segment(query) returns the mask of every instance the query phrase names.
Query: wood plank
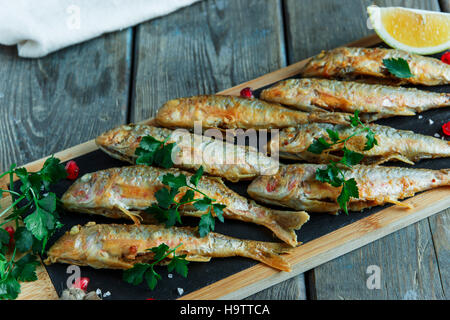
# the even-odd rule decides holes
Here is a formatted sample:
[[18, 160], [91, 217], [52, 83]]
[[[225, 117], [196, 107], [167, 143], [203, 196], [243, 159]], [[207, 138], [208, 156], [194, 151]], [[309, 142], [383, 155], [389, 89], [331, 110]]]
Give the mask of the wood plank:
[[278, 0], [261, 1], [255, 0], [215, 0], [201, 2], [170, 15], [138, 26], [137, 39], [137, 48], [135, 101], [131, 121], [139, 121], [153, 116], [158, 108], [169, 99], [186, 96], [217, 92], [273, 71], [285, 66], [285, 62], [280, 4]]
[[367, 6], [374, 4], [381, 6], [399, 6], [425, 9], [439, 11], [439, 5], [437, 0], [349, 0], [342, 1], [334, 0], [317, 0], [309, 2], [307, 5], [299, 5], [299, 1], [295, 0], [285, 0], [286, 31], [288, 58], [288, 63], [290, 64], [302, 59], [312, 56], [318, 53], [322, 50], [331, 49], [372, 34], [373, 30], [369, 29], [367, 25], [367, 14], [366, 10]]
[[305, 277], [303, 273], [302, 273], [292, 278], [287, 280], [286, 280], [254, 294], [246, 298], [246, 300], [307, 300], [306, 288], [305, 283]]
[[[428, 222], [424, 220], [385, 239], [376, 242], [347, 255], [323, 265], [308, 273], [308, 284], [311, 297], [319, 299], [376, 299], [403, 298], [409, 292], [411, 297], [422, 299], [443, 297], [443, 293], [438, 284], [440, 283], [438, 263], [431, 239], [432, 235], [428, 227]], [[366, 8], [373, 3], [380, 6], [398, 6], [418, 8], [439, 11], [439, 1], [418, 0], [414, 1], [388, 0], [370, 1], [351, 0], [343, 2], [332, 0], [321, 0], [310, 3], [306, 6], [299, 6], [296, 0], [286, 0], [285, 5], [286, 24], [289, 62], [293, 62], [318, 53], [324, 49], [330, 49], [374, 32], [368, 28]], [[368, 290], [365, 284], [368, 276], [365, 271], [369, 259], [383, 270], [402, 270], [399, 276], [396, 271], [382, 278], [386, 281], [383, 290]], [[386, 253], [385, 247], [391, 248]], [[393, 247], [390, 241], [395, 241]], [[423, 283], [419, 281], [427, 281], [430, 283]], [[411, 266], [417, 267], [412, 270]]]
[[450, 0], [439, 0], [439, 4], [440, 4], [441, 11], [448, 12], [450, 12]]
[[15, 47], [0, 47], [0, 102], [4, 111], [0, 116], [0, 150], [0, 170], [6, 170], [11, 163], [22, 164], [80, 143], [93, 138], [110, 127], [126, 122], [130, 72], [130, 56], [128, 48], [131, 37], [131, 30], [125, 30], [64, 49], [41, 59], [27, 59], [19, 58]]
[[437, 262], [439, 267], [439, 271], [442, 289], [446, 299], [448, 300], [450, 297], [450, 272], [449, 268], [450, 264], [450, 231], [449, 227], [450, 223], [450, 208], [437, 215], [433, 216], [429, 218], [430, 227], [432, 232], [432, 236], [434, 247], [436, 252]]
[[[130, 53], [132, 34], [129, 29], [70, 47], [40, 59], [24, 59], [18, 57], [16, 47], [0, 47], [0, 102], [7, 112], [0, 114], [0, 150], [0, 172], [6, 170], [11, 163], [23, 164], [31, 160], [40, 158], [93, 138], [111, 127], [126, 122], [127, 117], [130, 73]], [[59, 299], [55, 289], [44, 267], [40, 265], [37, 270], [38, 281], [21, 284], [22, 292], [17, 299]], [[57, 154], [63, 159], [71, 158], [80, 153], [92, 151], [95, 144], [91, 141], [70, 149]], [[42, 159], [27, 166], [30, 171], [38, 171], [42, 166]], [[0, 200], [3, 206], [9, 199], [5, 198]]]
[[[440, 280], [438, 263], [433, 248], [433, 242], [427, 221], [423, 220], [352, 252], [329, 263], [324, 264], [314, 269], [314, 278], [309, 279], [316, 288], [313, 299], [324, 300], [333, 300], [340, 299], [344, 300], [377, 299], [388, 300], [443, 299], [444, 295]], [[380, 269], [380, 288], [369, 289], [366, 283], [374, 271], [370, 269], [372, 265]], [[339, 277], [339, 281], [330, 280], [335, 277]], [[335, 274], [336, 269], [340, 269], [339, 273]]]

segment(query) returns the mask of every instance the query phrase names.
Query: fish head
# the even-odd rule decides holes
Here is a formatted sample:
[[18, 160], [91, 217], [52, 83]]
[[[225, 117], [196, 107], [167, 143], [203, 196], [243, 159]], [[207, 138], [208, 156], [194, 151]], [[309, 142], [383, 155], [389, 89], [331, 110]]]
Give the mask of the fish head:
[[104, 133], [96, 138], [96, 143], [98, 147], [111, 156], [117, 159], [128, 162], [133, 163], [135, 158], [134, 154], [136, 149], [139, 145], [143, 135], [138, 135], [139, 129], [138, 125], [130, 124], [128, 125], [123, 125], [108, 131]]
[[84, 175], [75, 181], [72, 185], [64, 194], [61, 199], [63, 206], [72, 211], [77, 210], [84, 210], [92, 208], [93, 209], [97, 207], [97, 202], [103, 198], [109, 176], [109, 172], [106, 170], [93, 173], [89, 173]]
[[106, 132], [96, 138], [96, 143], [99, 147], [102, 150], [114, 158], [134, 164], [137, 157], [135, 153], [137, 148], [140, 146], [141, 141], [144, 137], [149, 136], [159, 141], [164, 141], [172, 134], [172, 130], [156, 127], [152, 125], [142, 124], [128, 124], [126, 125], [122, 125]]

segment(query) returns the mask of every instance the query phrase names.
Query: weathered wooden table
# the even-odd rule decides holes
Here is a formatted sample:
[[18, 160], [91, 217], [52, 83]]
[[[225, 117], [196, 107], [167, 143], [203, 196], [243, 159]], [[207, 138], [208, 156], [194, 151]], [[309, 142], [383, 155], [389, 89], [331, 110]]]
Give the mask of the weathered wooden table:
[[[12, 163], [23, 164], [96, 137], [100, 133], [119, 124], [138, 121], [151, 117], [162, 103], [171, 98], [216, 92], [249, 80], [325, 50], [356, 40], [374, 32], [367, 27], [366, 7], [373, 3], [382, 6], [402, 6], [435, 10], [450, 11], [450, 0], [376, 0], [206, 0], [167, 16], [65, 49], [41, 59], [20, 59], [14, 47], [0, 47], [0, 170], [4, 171]], [[450, 246], [449, 241], [450, 209], [442, 212], [314, 269], [249, 297], [249, 299], [448, 299], [450, 295]], [[367, 289], [368, 266], [378, 266], [381, 271], [381, 289]]]

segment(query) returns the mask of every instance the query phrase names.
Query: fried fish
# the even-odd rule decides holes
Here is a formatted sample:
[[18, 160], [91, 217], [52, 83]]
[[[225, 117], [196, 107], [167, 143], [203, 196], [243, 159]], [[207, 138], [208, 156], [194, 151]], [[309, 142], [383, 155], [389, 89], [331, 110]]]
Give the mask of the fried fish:
[[[65, 208], [70, 211], [98, 214], [111, 218], [128, 218], [139, 224], [141, 218], [146, 222], [156, 222], [152, 215], [146, 213], [145, 209], [156, 203], [155, 193], [165, 186], [160, 182], [163, 176], [170, 173], [175, 175], [184, 174], [189, 182], [192, 174], [174, 169], [168, 170], [146, 166], [131, 166], [129, 167], [113, 168], [86, 174], [73, 183], [63, 196], [61, 200]], [[280, 239], [293, 246], [297, 245], [297, 237], [294, 230], [298, 230], [309, 219], [309, 215], [302, 211], [283, 211], [273, 210], [259, 205], [239, 195], [227, 187], [220, 178], [202, 176], [196, 188], [209, 197], [226, 206], [223, 211], [224, 219], [233, 219], [253, 223], [267, 227]], [[180, 213], [186, 216], [200, 217], [206, 212], [200, 212], [189, 203], [179, 208]], [[180, 201], [189, 188], [185, 187], [180, 189], [175, 200]], [[202, 194], [195, 192], [195, 199], [203, 198]]]
[[[424, 85], [427, 86], [444, 85], [450, 83], [450, 66], [437, 59], [409, 53], [405, 51], [399, 50], [379, 48], [354, 48], [342, 47], [327, 51], [323, 51], [319, 54], [311, 59], [302, 71], [302, 77], [344, 78], [356, 78], [361, 77], [379, 81], [383, 83]], [[404, 78], [400, 79], [391, 74], [383, 64], [383, 59], [401, 58], [407, 61], [411, 72], [413, 76], [409, 78]]]
[[232, 96], [212, 95], [199, 96], [170, 100], [159, 109], [155, 119], [158, 124], [165, 127], [194, 128], [194, 124], [197, 122], [204, 128], [237, 129], [270, 129], [290, 127], [311, 122], [320, 122], [338, 124], [345, 124], [349, 122], [347, 113], [307, 113], [296, 110], [289, 109], [277, 104], [267, 102], [257, 99], [250, 99]]
[[176, 143], [175, 147], [172, 152], [172, 159], [176, 167], [187, 170], [197, 170], [201, 165], [205, 172], [211, 175], [222, 177], [233, 182], [251, 179], [261, 174], [275, 173], [279, 165], [278, 161], [259, 152], [255, 148], [226, 142], [206, 136], [193, 134], [184, 129], [173, 130], [146, 125], [138, 125], [130, 124], [120, 126], [97, 137], [96, 144], [105, 152], [115, 158], [134, 164], [137, 158], [135, 151], [143, 137], [150, 136], [160, 141], [166, 141], [166, 143]]
[[346, 143], [346, 148], [364, 155], [362, 162], [364, 164], [381, 164], [388, 161], [401, 161], [412, 165], [419, 160], [443, 157], [450, 157], [450, 142], [439, 139], [429, 136], [418, 134], [411, 131], [394, 129], [390, 127], [373, 124], [367, 125], [374, 133], [378, 144], [368, 151], [364, 150], [366, 141], [365, 132], [363, 132], [351, 137], [355, 133], [355, 129], [349, 126], [325, 124], [308, 124], [299, 126], [295, 128], [287, 128], [279, 131], [278, 139], [272, 139], [269, 143], [267, 149], [271, 152], [278, 152], [281, 158], [297, 160], [301, 160], [314, 163], [327, 163], [331, 160], [336, 162], [340, 160], [339, 152], [342, 148], [342, 144], [337, 144], [318, 155], [308, 151], [309, 146], [317, 139], [322, 138], [326, 141], [331, 144], [332, 142], [328, 135], [327, 130], [333, 130], [339, 134], [340, 139], [345, 139], [349, 138]]
[[281, 243], [276, 243], [237, 239], [216, 233], [210, 233], [204, 237], [199, 237], [196, 228], [184, 227], [173, 227], [169, 228], [159, 225], [126, 225], [89, 223], [84, 226], [75, 226], [61, 237], [47, 252], [48, 258], [44, 261], [48, 265], [55, 263], [65, 263], [96, 268], [121, 269], [129, 269], [138, 263], [146, 263], [153, 260], [154, 253], [147, 250], [165, 243], [171, 248], [175, 248], [180, 245], [175, 252], [177, 256], [186, 254], [186, 261], [208, 262], [211, 258], [240, 256], [256, 260], [283, 271], [291, 271], [290, 264], [280, 255], [289, 252], [290, 247]]
[[353, 113], [359, 109], [361, 120], [372, 121], [382, 118], [397, 116], [413, 116], [419, 113], [430, 109], [450, 106], [450, 93], [438, 93], [409, 88], [361, 83], [357, 82], [310, 78], [304, 79], [291, 79], [280, 82], [272, 87], [262, 91], [261, 96], [263, 100], [282, 104], [309, 112], [336, 112], [334, 111]]
[[[334, 187], [327, 183], [316, 180], [316, 169], [325, 169], [326, 165], [308, 164], [294, 164], [281, 167], [276, 175], [256, 178], [249, 186], [247, 191], [252, 198], [265, 203], [278, 205], [298, 210], [306, 210], [310, 212], [324, 212], [337, 213], [340, 209], [337, 199], [341, 191], [341, 187]], [[366, 208], [390, 203], [405, 206], [400, 200], [412, 196], [416, 193], [438, 187], [450, 185], [450, 169], [436, 170], [357, 165], [350, 169], [342, 168], [346, 179], [355, 178], [359, 193], [359, 198], [351, 198], [348, 206], [349, 210], [358, 211]]]

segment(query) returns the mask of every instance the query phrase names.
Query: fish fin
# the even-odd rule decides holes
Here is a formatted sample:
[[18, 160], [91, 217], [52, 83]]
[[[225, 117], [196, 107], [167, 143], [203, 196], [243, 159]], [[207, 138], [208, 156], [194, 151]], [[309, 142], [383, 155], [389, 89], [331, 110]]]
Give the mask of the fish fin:
[[187, 261], [202, 262], [209, 262], [211, 259], [211, 257], [209, 257], [198, 255], [187, 255], [186, 258]]
[[304, 224], [309, 220], [310, 216], [304, 211], [290, 211], [272, 210], [273, 216], [279, 225], [285, 228], [299, 230], [303, 224]]
[[284, 271], [289, 272], [291, 271], [291, 267], [288, 261], [285, 260], [280, 254], [289, 252], [290, 249], [287, 245], [279, 243], [268, 243], [253, 241], [251, 241], [242, 255], [246, 257], [251, 258], [264, 263], [274, 268]]
[[138, 214], [140, 213], [135, 213], [130, 211], [123, 207], [119, 206], [116, 207], [121, 211], [133, 221], [136, 225], [140, 225], [141, 224], [140, 222], [144, 219]]
[[412, 209], [415, 207], [411, 204], [410, 204], [398, 201], [398, 200], [391, 199], [387, 199], [386, 202], [394, 204], [400, 206], [410, 209]]
[[406, 157], [399, 154], [393, 154], [386, 157], [382, 157], [377, 161], [371, 162], [371, 164], [375, 165], [379, 165], [389, 161], [392, 160], [396, 160], [412, 165], [416, 164], [415, 163]]
[[292, 246], [297, 246], [297, 236], [295, 230], [300, 229], [302, 225], [306, 223], [309, 219], [309, 215], [304, 211], [287, 211], [271, 210], [271, 222], [266, 225], [269, 229], [273, 231], [277, 237]]
[[314, 113], [309, 113], [308, 116], [308, 120], [311, 122], [325, 123], [349, 125], [350, 121], [351, 114], [347, 113], [329, 112], [316, 112]]

